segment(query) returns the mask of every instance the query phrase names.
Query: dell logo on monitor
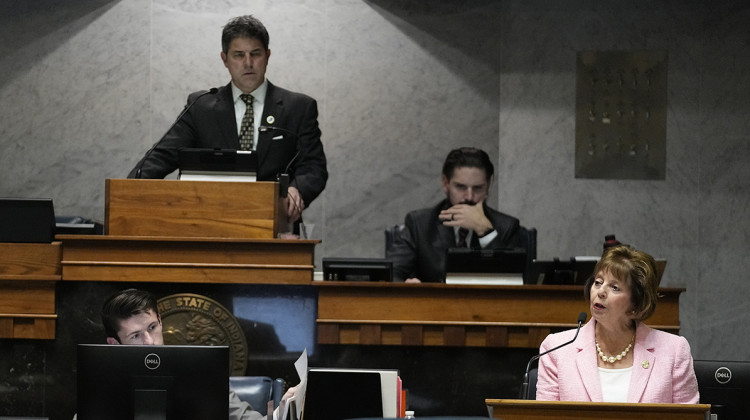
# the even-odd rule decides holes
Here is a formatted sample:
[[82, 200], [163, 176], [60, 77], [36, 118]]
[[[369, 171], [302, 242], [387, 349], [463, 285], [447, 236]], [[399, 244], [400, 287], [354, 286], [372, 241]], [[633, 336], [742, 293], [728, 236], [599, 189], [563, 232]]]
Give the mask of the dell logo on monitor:
[[731, 379], [732, 375], [731, 370], [730, 370], [726, 367], [721, 367], [716, 370], [715, 374], [715, 378], [719, 383], [724, 384], [728, 383]]
[[147, 368], [152, 370], [157, 369], [160, 365], [160, 359], [158, 355], [153, 353], [151, 353], [146, 356], [144, 360], [144, 363]]

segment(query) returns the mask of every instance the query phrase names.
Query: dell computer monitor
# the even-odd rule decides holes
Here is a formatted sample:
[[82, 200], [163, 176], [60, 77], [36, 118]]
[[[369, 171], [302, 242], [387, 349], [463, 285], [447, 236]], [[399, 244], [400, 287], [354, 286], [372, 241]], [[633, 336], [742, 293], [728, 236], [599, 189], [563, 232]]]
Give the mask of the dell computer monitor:
[[229, 351], [227, 346], [170, 346], [98, 345], [80, 344], [77, 350], [77, 402], [78, 420], [128, 420], [139, 419], [184, 420], [228, 419], [229, 371]]
[[700, 403], [711, 404], [711, 413], [716, 415], [717, 420], [742, 420], [747, 419], [750, 412], [750, 361], [730, 361], [694, 360], [694, 368], [698, 382], [700, 397]]

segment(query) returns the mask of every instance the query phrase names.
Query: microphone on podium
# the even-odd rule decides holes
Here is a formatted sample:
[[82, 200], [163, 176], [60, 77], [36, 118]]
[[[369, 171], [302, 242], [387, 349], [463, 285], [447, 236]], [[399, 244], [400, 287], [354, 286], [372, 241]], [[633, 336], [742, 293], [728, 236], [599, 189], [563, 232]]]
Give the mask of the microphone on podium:
[[524, 376], [523, 383], [521, 389], [521, 394], [520, 398], [525, 400], [529, 400], [529, 372], [531, 368], [531, 364], [542, 356], [574, 342], [579, 334], [582, 325], [586, 320], [587, 316], [586, 312], [582, 312], [578, 314], [577, 325], [577, 329], [575, 335], [571, 340], [551, 349], [539, 354], [532, 357], [528, 362]]
[[202, 93], [197, 96], [193, 101], [186, 105], [182, 111], [175, 120], [170, 126], [163, 136], [152, 146], [145, 155], [139, 164], [136, 172], [134, 178], [141, 179], [143, 166], [150, 155], [153, 152], [166, 136], [191, 108], [200, 98], [208, 94], [216, 94], [219, 89], [214, 87], [209, 90]]

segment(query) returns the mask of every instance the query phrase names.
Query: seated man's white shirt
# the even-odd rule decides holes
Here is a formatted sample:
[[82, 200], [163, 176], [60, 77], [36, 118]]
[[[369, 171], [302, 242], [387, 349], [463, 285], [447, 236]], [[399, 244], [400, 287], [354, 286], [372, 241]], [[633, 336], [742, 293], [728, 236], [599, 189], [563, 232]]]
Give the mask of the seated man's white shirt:
[[[498, 235], [497, 231], [493, 229], [491, 232], [482, 237], [478, 238], [479, 243], [481, 248], [484, 248], [490, 244]], [[469, 232], [466, 238], [467, 243], [471, 243], [472, 237], [477, 233], [469, 229]], [[460, 228], [458, 226], [454, 226], [454, 236], [458, 239], [458, 232]]]

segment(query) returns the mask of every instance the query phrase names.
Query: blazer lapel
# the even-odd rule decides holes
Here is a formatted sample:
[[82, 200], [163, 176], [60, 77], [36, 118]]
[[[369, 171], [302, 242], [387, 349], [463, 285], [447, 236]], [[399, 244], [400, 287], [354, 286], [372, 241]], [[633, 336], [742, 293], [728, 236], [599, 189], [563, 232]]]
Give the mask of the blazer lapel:
[[631, 379], [631, 383], [629, 388], [627, 401], [635, 403], [641, 401], [643, 395], [650, 376], [656, 362], [656, 358], [653, 353], [654, 348], [654, 344], [650, 339], [650, 335], [651, 329], [640, 322], [637, 327], [635, 343], [633, 350], [634, 359]]
[[220, 93], [216, 95], [216, 100], [213, 105], [217, 128], [218, 126], [221, 134], [221, 139], [215, 139], [221, 141], [221, 148], [234, 149], [239, 149], [239, 142], [238, 131], [232, 97], [231, 81]]

